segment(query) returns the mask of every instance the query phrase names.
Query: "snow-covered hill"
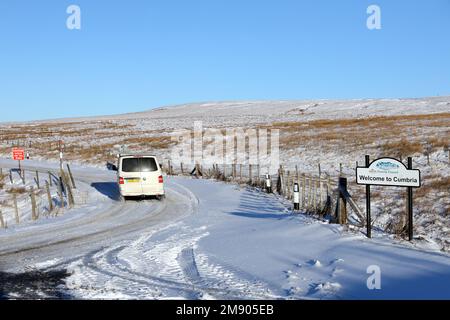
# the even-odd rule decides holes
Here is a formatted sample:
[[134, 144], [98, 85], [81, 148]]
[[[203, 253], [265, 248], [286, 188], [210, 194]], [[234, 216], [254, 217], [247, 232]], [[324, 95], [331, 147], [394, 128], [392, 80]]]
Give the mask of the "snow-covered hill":
[[147, 123], [154, 129], [179, 128], [192, 127], [192, 121], [203, 121], [205, 126], [244, 126], [286, 121], [305, 121], [321, 119], [341, 119], [365, 117], [440, 113], [450, 111], [450, 97], [432, 97], [416, 99], [377, 99], [339, 100], [257, 101], [237, 101], [193, 103], [156, 108], [142, 112], [92, 117], [84, 117], [36, 121], [40, 123], [54, 123], [94, 121], [112, 121], [123, 120]]

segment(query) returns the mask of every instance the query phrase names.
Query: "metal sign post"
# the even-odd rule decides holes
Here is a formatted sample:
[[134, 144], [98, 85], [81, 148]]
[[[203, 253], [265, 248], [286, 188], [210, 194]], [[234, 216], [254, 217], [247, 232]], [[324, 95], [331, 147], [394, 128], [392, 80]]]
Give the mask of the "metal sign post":
[[[407, 190], [407, 198], [408, 206], [407, 204], [408, 216], [408, 235], [409, 241], [413, 241], [413, 198], [412, 187], [408, 185]], [[408, 169], [412, 171], [412, 158], [408, 156]]]
[[408, 156], [408, 165], [406, 166], [399, 160], [392, 158], [380, 158], [370, 162], [370, 158], [367, 154], [365, 157], [365, 167], [356, 167], [356, 183], [362, 185], [366, 185], [366, 211], [367, 237], [371, 238], [371, 217], [370, 204], [371, 200], [370, 195], [370, 185], [388, 186], [403, 187], [407, 187], [407, 203], [408, 225], [408, 237], [411, 242], [413, 239], [413, 195], [412, 188], [419, 188], [421, 185], [420, 170], [412, 169], [412, 158]]
[[[370, 185], [366, 185], [366, 227], [367, 229], [366, 234], [368, 238], [371, 238], [371, 206], [370, 189]], [[365, 162], [366, 168], [369, 168], [370, 162], [370, 157], [371, 156], [367, 155], [365, 157]]]

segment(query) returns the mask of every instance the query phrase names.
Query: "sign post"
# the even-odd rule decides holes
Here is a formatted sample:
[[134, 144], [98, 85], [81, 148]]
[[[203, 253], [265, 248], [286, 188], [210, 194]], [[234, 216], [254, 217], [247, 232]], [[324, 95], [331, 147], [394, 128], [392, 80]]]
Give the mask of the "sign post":
[[12, 149], [12, 156], [13, 160], [17, 160], [19, 165], [19, 172], [22, 177], [21, 163], [25, 158], [25, 154], [24, 149], [15, 147], [15, 148]]
[[[366, 225], [367, 229], [366, 233], [368, 238], [371, 238], [371, 205], [370, 190], [370, 186], [368, 183], [366, 186]], [[371, 156], [367, 155], [365, 157], [365, 164], [366, 168], [369, 168], [370, 164], [370, 157]]]
[[[407, 189], [407, 193], [408, 211], [408, 235], [409, 241], [413, 241], [413, 198], [412, 187], [408, 185]], [[412, 170], [412, 158], [408, 156], [408, 170]]]
[[362, 185], [366, 185], [366, 211], [367, 215], [366, 219], [367, 227], [367, 237], [371, 237], [370, 187], [370, 185], [403, 187], [407, 187], [408, 236], [409, 240], [413, 241], [413, 201], [412, 188], [418, 188], [421, 186], [420, 171], [417, 169], [412, 169], [412, 158], [408, 156], [408, 166], [406, 166], [399, 160], [391, 158], [379, 158], [370, 163], [369, 155], [365, 155], [365, 167], [356, 167], [356, 183]]

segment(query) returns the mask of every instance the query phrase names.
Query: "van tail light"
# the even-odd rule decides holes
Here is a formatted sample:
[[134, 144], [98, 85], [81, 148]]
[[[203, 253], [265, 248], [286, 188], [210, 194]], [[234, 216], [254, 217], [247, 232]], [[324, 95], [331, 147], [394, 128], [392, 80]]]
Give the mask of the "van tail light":
[[159, 184], [160, 183], [163, 183], [163, 177], [161, 174], [158, 179]]
[[124, 178], [123, 177], [119, 177], [119, 184], [122, 184], [120, 185], [124, 184]]

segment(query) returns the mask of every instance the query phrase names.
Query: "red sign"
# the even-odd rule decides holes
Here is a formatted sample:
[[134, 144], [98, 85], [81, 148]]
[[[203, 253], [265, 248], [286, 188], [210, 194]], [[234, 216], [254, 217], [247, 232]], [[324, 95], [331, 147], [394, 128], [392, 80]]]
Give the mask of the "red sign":
[[24, 149], [17, 148], [13, 148], [12, 150], [12, 154], [13, 160], [24, 160], [25, 158], [25, 154]]

